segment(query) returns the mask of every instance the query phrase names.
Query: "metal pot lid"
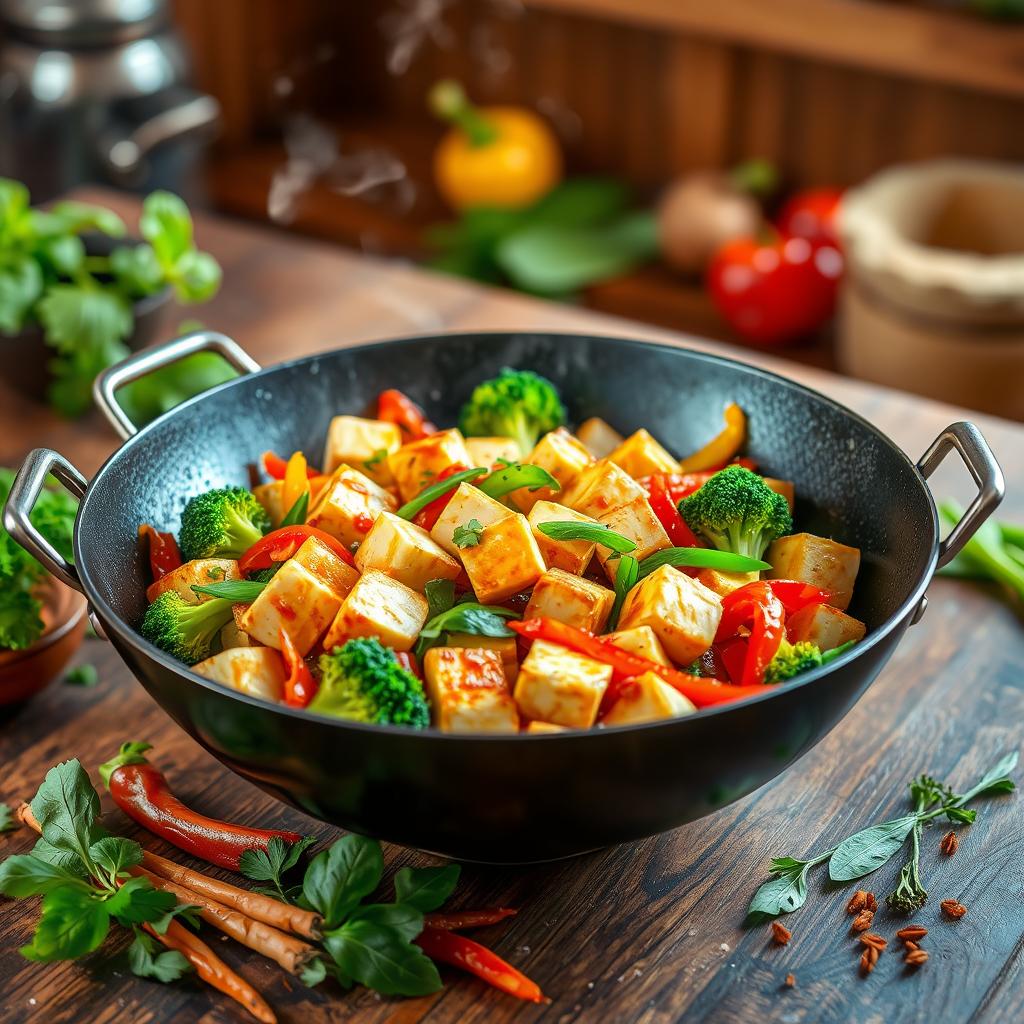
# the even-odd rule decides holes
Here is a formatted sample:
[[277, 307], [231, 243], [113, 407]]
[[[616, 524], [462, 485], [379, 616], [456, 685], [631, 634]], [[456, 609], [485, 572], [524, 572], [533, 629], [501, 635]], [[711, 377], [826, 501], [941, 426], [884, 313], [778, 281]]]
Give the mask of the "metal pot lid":
[[119, 43], [148, 34], [167, 22], [166, 0], [0, 0], [0, 18], [20, 34], [51, 45], [74, 47]]

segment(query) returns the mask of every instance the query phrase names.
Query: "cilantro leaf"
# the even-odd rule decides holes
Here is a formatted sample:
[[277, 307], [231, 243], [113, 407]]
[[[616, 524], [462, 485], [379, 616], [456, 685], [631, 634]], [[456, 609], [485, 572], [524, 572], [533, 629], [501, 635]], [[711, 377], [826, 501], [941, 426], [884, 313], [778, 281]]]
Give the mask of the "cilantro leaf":
[[464, 525], [456, 526], [453, 535], [453, 541], [456, 546], [460, 548], [471, 547], [479, 545], [484, 527], [478, 520], [474, 518]]
[[372, 839], [352, 833], [343, 837], [313, 859], [308, 868], [303, 883], [303, 896], [308, 903], [321, 914], [327, 928], [336, 926], [378, 885], [383, 869], [383, 859], [380, 844]]
[[117, 888], [105, 903], [108, 913], [124, 925], [145, 923], [162, 920], [177, 906], [177, 900], [173, 893], [156, 889], [146, 877], [131, 877]]
[[23, 326], [32, 307], [42, 293], [44, 284], [41, 270], [37, 262], [28, 255], [8, 254], [0, 264], [0, 331], [15, 335]]
[[0, 648], [15, 650], [22, 650], [32, 646], [42, 633], [45, 626], [40, 616], [42, 605], [28, 590], [12, 588], [5, 579], [4, 585], [0, 590]]
[[50, 891], [43, 897], [41, 916], [30, 944], [21, 948], [22, 955], [33, 961], [50, 962], [77, 958], [91, 952], [100, 946], [109, 931], [110, 914], [105, 903], [95, 899], [90, 888], [63, 885]]
[[130, 970], [138, 977], [151, 978], [164, 983], [175, 981], [193, 969], [183, 954], [175, 950], [167, 950], [157, 953], [157, 943], [141, 929], [135, 928], [133, 941], [128, 950], [128, 959]]
[[91, 867], [90, 847], [107, 833], [96, 823], [100, 810], [99, 798], [85, 770], [76, 758], [59, 764], [50, 769], [31, 803], [32, 812], [40, 824], [43, 838], [57, 850], [75, 854], [86, 867]]
[[450, 864], [439, 867], [419, 868], [404, 867], [396, 873], [394, 882], [396, 899], [400, 904], [408, 904], [423, 912], [435, 910], [447, 900], [457, 884], [461, 869], [458, 864]]
[[91, 892], [91, 887], [84, 879], [60, 866], [49, 862], [31, 854], [9, 856], [0, 865], [0, 893], [11, 898], [24, 898], [43, 895], [58, 887], [65, 886], [79, 887]]
[[95, 865], [104, 870], [112, 881], [130, 867], [141, 863], [144, 854], [141, 847], [136, 841], [114, 836], [104, 836], [89, 847], [89, 855]]
[[316, 837], [310, 836], [293, 843], [287, 843], [278, 836], [270, 839], [266, 850], [252, 849], [243, 852], [240, 859], [239, 869], [243, 875], [255, 881], [269, 881], [273, 883], [273, 887], [264, 887], [264, 892], [281, 898], [287, 898], [282, 881], [282, 875], [296, 865], [303, 852], [318, 841]]

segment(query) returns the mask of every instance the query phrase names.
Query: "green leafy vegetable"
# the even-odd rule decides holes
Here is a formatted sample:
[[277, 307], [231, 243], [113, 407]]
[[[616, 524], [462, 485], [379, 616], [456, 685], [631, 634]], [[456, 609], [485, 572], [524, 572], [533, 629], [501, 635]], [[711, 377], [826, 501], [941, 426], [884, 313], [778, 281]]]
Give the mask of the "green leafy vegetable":
[[96, 685], [98, 678], [98, 673], [94, 665], [87, 663], [78, 666], [68, 672], [64, 677], [64, 682], [69, 685], [88, 687]]
[[551, 381], [531, 371], [505, 368], [495, 378], [481, 382], [476, 386], [460, 412], [459, 426], [465, 436], [499, 436], [512, 438], [516, 441], [523, 456], [528, 455], [541, 435], [562, 426], [566, 420], [566, 412], [556, 387]]
[[455, 602], [455, 585], [453, 580], [447, 579], [437, 579], [426, 582], [424, 592], [428, 602], [428, 621], [451, 608]]
[[570, 520], [539, 523], [537, 527], [542, 533], [554, 540], [563, 541], [573, 541], [578, 540], [594, 542], [615, 552], [626, 553], [633, 551], [637, 547], [635, 542], [603, 525]]
[[305, 837], [296, 843], [287, 843], [279, 837], [270, 838], [266, 850], [260, 849], [245, 850], [241, 855], [239, 869], [242, 874], [253, 880], [270, 882], [270, 886], [258, 887], [257, 891], [287, 901], [289, 897], [282, 882], [282, 876], [297, 864], [304, 851], [317, 842], [316, 837]]
[[249, 603], [255, 600], [265, 589], [266, 583], [248, 580], [225, 580], [223, 581], [204, 585], [192, 584], [191, 589], [198, 595], [207, 595], [228, 600], [234, 603]]
[[426, 488], [415, 498], [405, 504], [397, 510], [396, 515], [410, 521], [425, 507], [438, 498], [454, 490], [463, 482], [473, 481], [489, 472], [484, 468], [472, 468], [454, 474]]
[[441, 988], [441, 981], [436, 966], [422, 951], [397, 932], [372, 921], [355, 919], [347, 922], [325, 935], [323, 943], [345, 975], [360, 983], [385, 995], [415, 996], [428, 994]]
[[[201, 351], [125, 385], [118, 393], [118, 400], [133, 423], [141, 427], [195, 395], [200, 394], [236, 377], [237, 373], [219, 354]], [[198, 324], [186, 322], [178, 327], [178, 334], [184, 334], [202, 327]]]
[[165, 983], [176, 981], [193, 969], [191, 965], [182, 953], [176, 950], [166, 950], [159, 953], [156, 942], [139, 928], [134, 928], [134, 939], [128, 951], [129, 968], [137, 977], [150, 978]]
[[491, 497], [498, 500], [513, 491], [524, 488], [532, 492], [547, 487], [556, 492], [561, 491], [561, 484], [545, 469], [536, 465], [507, 462], [502, 468], [493, 472], [475, 486]]
[[396, 899], [401, 903], [407, 904], [425, 913], [438, 909], [450, 896], [458, 882], [461, 870], [458, 864], [449, 864], [441, 867], [423, 868], [403, 867], [396, 873], [394, 882]]
[[5, 803], [0, 803], [0, 834], [15, 831], [18, 827], [18, 823], [13, 814], [10, 807]]
[[771, 568], [770, 564], [759, 559], [715, 549], [690, 547], [670, 547], [654, 553], [640, 562], [640, 577], [645, 577], [663, 565], [669, 565], [679, 567], [708, 568], [726, 572], [755, 572]]
[[327, 928], [335, 927], [343, 921], [365, 897], [372, 893], [379, 883], [383, 870], [383, 861], [380, 844], [369, 838], [352, 833], [343, 837], [313, 859], [308, 867], [303, 883], [303, 895], [307, 903], [320, 913]]
[[460, 548], [477, 546], [480, 542], [482, 533], [484, 528], [480, 522], [474, 518], [464, 525], [460, 525], [456, 527], [453, 533], [453, 543]]
[[505, 618], [518, 618], [517, 612], [498, 606], [488, 606], [469, 601], [463, 601], [427, 621], [420, 633], [415, 649], [416, 657], [421, 658], [432, 647], [442, 643], [449, 632], [492, 637], [508, 637], [516, 635], [505, 624]]

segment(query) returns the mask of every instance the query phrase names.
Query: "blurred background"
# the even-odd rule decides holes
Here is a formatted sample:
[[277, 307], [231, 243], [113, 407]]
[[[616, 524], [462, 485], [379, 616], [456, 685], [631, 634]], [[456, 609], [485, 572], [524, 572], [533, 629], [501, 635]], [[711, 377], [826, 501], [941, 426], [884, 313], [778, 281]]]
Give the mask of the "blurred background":
[[375, 257], [396, 258], [621, 316], [761, 349], [890, 385], [1024, 420], [1024, 24], [1024, 0], [443, 0], [64, 0], [0, 0], [0, 175], [26, 183], [36, 204], [54, 199], [87, 182], [147, 192], [166, 187], [191, 204], [329, 240]]

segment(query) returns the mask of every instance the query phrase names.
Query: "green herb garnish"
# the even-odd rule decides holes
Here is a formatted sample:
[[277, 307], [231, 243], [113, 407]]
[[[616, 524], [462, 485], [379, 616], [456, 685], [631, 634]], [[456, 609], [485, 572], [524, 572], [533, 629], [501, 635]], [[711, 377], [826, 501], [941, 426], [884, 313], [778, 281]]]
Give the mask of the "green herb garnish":
[[94, 686], [98, 680], [98, 673], [96, 669], [92, 664], [87, 663], [78, 666], [66, 673], [63, 681], [69, 685], [88, 687]]
[[471, 482], [488, 473], [486, 468], [472, 468], [454, 474], [426, 488], [416, 497], [397, 510], [396, 515], [407, 520], [411, 520], [424, 508], [438, 498], [454, 490], [463, 482]]
[[504, 622], [505, 618], [519, 618], [518, 613], [503, 607], [482, 605], [470, 600], [464, 600], [432, 617], [421, 630], [415, 649], [416, 657], [421, 658], [432, 647], [442, 643], [449, 632], [492, 637], [510, 637], [515, 635]]
[[569, 520], [539, 523], [537, 527], [542, 533], [554, 540], [563, 541], [574, 541], [578, 540], [594, 542], [619, 554], [624, 554], [635, 550], [636, 542], [600, 524]]
[[772, 568], [769, 563], [742, 555], [710, 548], [686, 547], [671, 547], [655, 553], [640, 561], [640, 578], [645, 577], [663, 565], [681, 567], [708, 568], [726, 572], [754, 572]]
[[532, 464], [508, 463], [500, 469], [493, 472], [476, 486], [493, 499], [498, 499], [513, 491], [525, 488], [530, 491], [548, 488], [556, 492], [561, 491], [561, 485], [547, 470]]
[[462, 548], [477, 546], [480, 542], [484, 527], [476, 518], [470, 519], [467, 524], [456, 527], [453, 533], [453, 542], [457, 547]]
[[374, 451], [370, 458], [363, 460], [362, 464], [365, 469], [372, 470], [388, 457], [389, 451], [385, 447]]

